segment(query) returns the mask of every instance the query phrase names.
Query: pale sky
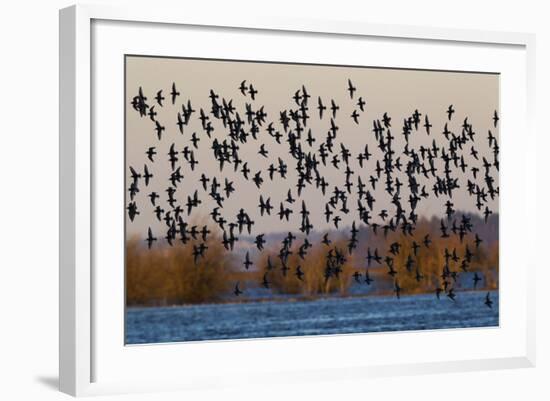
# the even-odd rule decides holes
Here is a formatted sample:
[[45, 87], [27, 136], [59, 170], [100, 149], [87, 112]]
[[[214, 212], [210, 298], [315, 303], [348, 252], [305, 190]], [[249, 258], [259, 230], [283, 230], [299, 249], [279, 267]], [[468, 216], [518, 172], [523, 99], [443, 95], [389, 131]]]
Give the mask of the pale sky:
[[[435, 138], [439, 146], [449, 146], [442, 133], [447, 117], [446, 110], [451, 103], [456, 111], [447, 128], [460, 136], [465, 116], [476, 134], [474, 145], [479, 154], [479, 162], [469, 156], [471, 141], [465, 145], [464, 155], [468, 168], [465, 174], [455, 172], [461, 186], [453, 195], [454, 209], [476, 212], [475, 198], [466, 195], [467, 178], [474, 180], [468, 169], [475, 165], [481, 169], [476, 183], [483, 184], [482, 155], [492, 162], [493, 155], [487, 139], [488, 129], [498, 138], [498, 128], [493, 128], [493, 112], [499, 109], [499, 78], [498, 74], [458, 73], [434, 71], [227, 61], [127, 56], [126, 64], [126, 189], [131, 184], [129, 165], [142, 173], [145, 163], [154, 176], [147, 188], [141, 179], [135, 200], [140, 212], [132, 223], [127, 217], [127, 234], [145, 236], [149, 226], [163, 235], [166, 229], [164, 222], [157, 221], [147, 195], [154, 190], [161, 196], [157, 203], [169, 211], [166, 189], [171, 170], [167, 155], [171, 145], [181, 152], [185, 146], [194, 149], [190, 139], [194, 131], [200, 139], [194, 156], [199, 162], [193, 173], [180, 152], [178, 156], [184, 177], [176, 192], [176, 197], [184, 210], [187, 197], [197, 190], [202, 203], [186, 220], [207, 216], [216, 204], [202, 188], [199, 178], [203, 172], [211, 179], [214, 175], [223, 188], [225, 178], [232, 181], [236, 190], [219, 211], [229, 221], [235, 221], [239, 208], [244, 208], [256, 223], [256, 234], [280, 231], [297, 231], [301, 220], [299, 212], [302, 198], [310, 211], [310, 219], [316, 231], [335, 227], [325, 222], [324, 209], [335, 185], [345, 191], [344, 162], [337, 171], [329, 162], [319, 169], [329, 184], [326, 196], [313, 186], [305, 187], [299, 202], [286, 206], [294, 210], [290, 222], [280, 221], [277, 212], [290, 187], [296, 199], [296, 162], [288, 153], [288, 146], [284, 136], [279, 146], [265, 129], [273, 120], [275, 129], [285, 134], [278, 118], [280, 110], [299, 108], [293, 99], [294, 93], [304, 85], [311, 96], [308, 103], [309, 115], [302, 142], [303, 151], [317, 151], [330, 129], [330, 109], [325, 110], [323, 120], [318, 119], [317, 101], [318, 95], [329, 109], [331, 98], [340, 106], [334, 121], [339, 128], [334, 148], [339, 154], [341, 142], [350, 150], [353, 188], [348, 201], [349, 215], [340, 214], [342, 220], [341, 227], [360, 220], [357, 211], [357, 178], [358, 174], [376, 200], [373, 217], [386, 208], [392, 216], [394, 210], [390, 196], [384, 192], [384, 179], [379, 180], [374, 191], [370, 185], [368, 176], [375, 175], [376, 159], [382, 159], [382, 153], [374, 139], [373, 120], [380, 119], [386, 111], [391, 118], [391, 133], [395, 137], [393, 148], [404, 165], [408, 158], [402, 152], [405, 142], [402, 132], [403, 122], [417, 109], [422, 115], [418, 131], [413, 130], [409, 140], [409, 148], [429, 147]], [[247, 181], [228, 164], [220, 173], [218, 161], [214, 159], [210, 140], [201, 126], [198, 113], [201, 107], [207, 112], [215, 129], [211, 136], [222, 142], [228, 135], [221, 122], [211, 115], [210, 88], [227, 101], [231, 99], [242, 119], [246, 121], [245, 102], [252, 103], [254, 111], [263, 106], [268, 116], [255, 141], [251, 136], [246, 144], [240, 144], [239, 157], [248, 163], [252, 176], [259, 170], [264, 180], [263, 185], [259, 191], [252, 180]], [[436, 198], [431, 191], [435, 179], [418, 178], [430, 193], [430, 197], [419, 204], [416, 212], [422, 216], [443, 215], [446, 197]], [[155, 123], [132, 108], [131, 99], [138, 94], [140, 86], [149, 105], [155, 105], [156, 119], [166, 128], [160, 142], [155, 131]], [[182, 136], [176, 124], [178, 112], [189, 98], [195, 111]], [[269, 178], [267, 169], [279, 156], [288, 163], [287, 179], [282, 180], [276, 172], [273, 182]], [[260, 193], [274, 206], [270, 216], [260, 217], [258, 205]], [[243, 79], [258, 90], [255, 101], [241, 94], [238, 88]], [[356, 158], [366, 143], [372, 158], [360, 168]], [[169, 97], [173, 81], [181, 94], [173, 105]], [[145, 153], [150, 146], [155, 146], [157, 153], [154, 164], [149, 161]], [[408, 208], [409, 189], [404, 185], [401, 189], [401, 201]], [[166, 99], [161, 108], [153, 98], [161, 88]], [[309, 128], [316, 141], [311, 149], [305, 140]], [[352, 100], [347, 90], [349, 78], [357, 89]], [[426, 113], [432, 126], [429, 137], [423, 125]], [[360, 96], [366, 101], [364, 113], [358, 110], [357, 101]], [[359, 124], [355, 124], [350, 116], [356, 108], [360, 113]], [[257, 153], [263, 142], [269, 154], [267, 159]], [[394, 176], [406, 185], [406, 174], [395, 171]], [[488, 203], [490, 210], [498, 211], [498, 198]], [[438, 175], [442, 175], [443, 161], [437, 160]], [[498, 187], [497, 171], [492, 167], [491, 172]], [[373, 221], [382, 222], [376, 216]]]

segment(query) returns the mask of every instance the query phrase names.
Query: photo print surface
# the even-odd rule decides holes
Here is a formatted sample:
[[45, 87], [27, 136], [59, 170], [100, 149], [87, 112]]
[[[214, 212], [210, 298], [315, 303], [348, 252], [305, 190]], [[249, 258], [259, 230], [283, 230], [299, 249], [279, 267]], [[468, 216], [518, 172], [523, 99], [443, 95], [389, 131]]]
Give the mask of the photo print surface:
[[499, 74], [482, 73], [140, 56], [125, 56], [125, 210], [126, 344], [442, 329], [499, 326]]

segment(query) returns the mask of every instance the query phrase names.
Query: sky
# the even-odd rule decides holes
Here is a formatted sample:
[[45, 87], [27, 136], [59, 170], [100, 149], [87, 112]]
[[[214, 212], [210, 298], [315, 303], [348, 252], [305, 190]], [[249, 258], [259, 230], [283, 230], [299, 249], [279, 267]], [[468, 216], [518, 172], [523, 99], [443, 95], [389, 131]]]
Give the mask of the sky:
[[[353, 188], [348, 201], [349, 215], [341, 214], [343, 227], [355, 220], [358, 224], [356, 185], [358, 175], [376, 200], [373, 221], [382, 222], [376, 215], [384, 208], [392, 214], [391, 198], [384, 190], [383, 178], [372, 189], [368, 177], [375, 174], [376, 160], [383, 158], [373, 134], [373, 121], [379, 119], [386, 113], [391, 117], [391, 133], [395, 138], [393, 147], [398, 158], [406, 142], [402, 134], [403, 121], [417, 110], [422, 114], [420, 125], [409, 137], [409, 147], [417, 149], [430, 146], [435, 138], [439, 146], [449, 146], [442, 133], [446, 122], [449, 130], [459, 136], [466, 116], [475, 133], [474, 145], [479, 154], [479, 162], [470, 155], [471, 142], [465, 145], [464, 156], [469, 168], [475, 165], [482, 171], [482, 156], [493, 161], [493, 154], [487, 139], [488, 129], [498, 139], [498, 128], [493, 126], [493, 112], [499, 109], [499, 75], [495, 74], [339, 66], [305, 65], [275, 63], [126, 56], [126, 189], [131, 183], [130, 165], [141, 174], [146, 163], [153, 177], [147, 187], [141, 179], [138, 186], [140, 190], [134, 198], [140, 213], [132, 222], [127, 218], [127, 236], [146, 235], [148, 227], [159, 233], [166, 230], [164, 222], [157, 222], [148, 194], [154, 191], [161, 195], [157, 202], [165, 210], [169, 210], [167, 191], [171, 170], [168, 154], [171, 144], [180, 152], [187, 146], [193, 150], [199, 163], [193, 172], [180, 153], [178, 157], [184, 179], [177, 187], [175, 196], [184, 210], [187, 197], [197, 190], [202, 203], [183, 219], [202, 222], [216, 205], [198, 181], [202, 173], [211, 178], [215, 176], [223, 188], [225, 178], [234, 183], [235, 191], [224, 203], [221, 213], [229, 221], [235, 221], [239, 209], [243, 208], [255, 222], [255, 229], [263, 233], [297, 231], [301, 221], [300, 212], [302, 198], [306, 204], [315, 230], [334, 228], [332, 222], [327, 224], [323, 212], [335, 185], [344, 191], [345, 167], [343, 163], [336, 169], [328, 162], [327, 167], [321, 166], [320, 170], [329, 184], [326, 196], [313, 186], [307, 187], [297, 203], [284, 205], [294, 210], [289, 222], [281, 221], [277, 214], [280, 202], [284, 202], [289, 187], [297, 200], [295, 162], [288, 153], [288, 146], [283, 138], [280, 146], [265, 130], [271, 121], [275, 129], [285, 134], [278, 118], [281, 110], [298, 108], [292, 96], [304, 85], [310, 95], [307, 125], [303, 134], [304, 140], [309, 128], [316, 141], [311, 148], [303, 139], [303, 150], [317, 152], [330, 127], [330, 109], [320, 120], [317, 108], [318, 96], [328, 108], [332, 98], [339, 106], [334, 122], [339, 127], [334, 149], [339, 152], [341, 142], [350, 150]], [[258, 134], [258, 139], [239, 144], [239, 156], [251, 169], [251, 177], [259, 170], [265, 182], [259, 190], [251, 180], [246, 180], [228, 164], [221, 173], [211, 150], [211, 141], [216, 137], [220, 142], [228, 137], [222, 122], [209, 115], [214, 129], [211, 140], [202, 128], [198, 113], [201, 107], [208, 115], [212, 107], [209, 96], [211, 88], [222, 99], [230, 100], [245, 121], [245, 103], [251, 103], [254, 110], [264, 107], [267, 117]], [[141, 87], [149, 105], [156, 104], [155, 95], [161, 88], [165, 99], [162, 106], [156, 105], [156, 120], [166, 128], [160, 141], [157, 137], [154, 122], [148, 117], [141, 117], [130, 103]], [[416, 211], [421, 216], [443, 215], [447, 198], [434, 196], [431, 190], [434, 179], [418, 179], [431, 195], [421, 202]], [[452, 201], [456, 210], [476, 212], [475, 199], [466, 193], [466, 182], [473, 179], [471, 172], [462, 173], [455, 171], [461, 187], [454, 193]], [[189, 99], [196, 111], [181, 135], [177, 125], [177, 114]], [[288, 178], [282, 180], [276, 172], [274, 181], [269, 180], [267, 169], [272, 162], [276, 164], [279, 156], [288, 164]], [[261, 217], [258, 206], [260, 194], [274, 206], [270, 216]], [[258, 91], [255, 100], [239, 91], [239, 86], [244, 79]], [[367, 144], [372, 157], [361, 169], [356, 158]], [[154, 145], [157, 153], [154, 163], [148, 161], [145, 151]], [[180, 93], [173, 106], [170, 97], [172, 82]], [[498, 197], [486, 204], [493, 211], [498, 212]], [[405, 184], [401, 190], [402, 202], [407, 203], [409, 192]], [[348, 78], [357, 89], [352, 100], [348, 91]], [[423, 126], [425, 114], [432, 125], [430, 136]], [[366, 101], [365, 112], [360, 112], [357, 102], [360, 96]], [[194, 132], [200, 139], [197, 150], [193, 148], [191, 137]], [[263, 143], [269, 152], [267, 159], [257, 153]], [[395, 171], [395, 175], [402, 183], [407, 184], [406, 174]], [[350, 117], [355, 109], [360, 113], [358, 125]], [[449, 122], [446, 111], [451, 103], [455, 111]], [[498, 173], [493, 166], [491, 172], [498, 187]], [[435, 162], [440, 174], [444, 163], [439, 160]], [[482, 184], [481, 172], [476, 182]], [[402, 162], [406, 162], [406, 157], [401, 155]]]

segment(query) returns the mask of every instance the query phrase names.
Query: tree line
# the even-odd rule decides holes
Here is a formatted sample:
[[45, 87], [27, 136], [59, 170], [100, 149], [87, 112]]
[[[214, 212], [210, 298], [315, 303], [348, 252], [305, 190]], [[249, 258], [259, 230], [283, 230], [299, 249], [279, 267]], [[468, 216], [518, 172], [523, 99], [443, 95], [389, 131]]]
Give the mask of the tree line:
[[[358, 243], [356, 249], [350, 254], [348, 250], [348, 233], [344, 230], [329, 232], [333, 242], [328, 246], [315, 239], [304, 258], [299, 256], [298, 248], [303, 243], [303, 237], [297, 236], [287, 260], [288, 271], [283, 272], [279, 258], [280, 244], [274, 243], [262, 251], [253, 252], [254, 265], [248, 271], [244, 269], [239, 252], [230, 252], [222, 245], [220, 233], [214, 230], [206, 242], [209, 251], [195, 263], [192, 247], [200, 241], [191, 241], [186, 244], [162, 245], [149, 249], [138, 238], [130, 238], [126, 245], [126, 298], [128, 306], [177, 305], [224, 302], [237, 300], [232, 294], [236, 281], [240, 282], [246, 293], [238, 300], [247, 300], [246, 289], [262, 286], [265, 276], [274, 295], [289, 294], [307, 298], [330, 295], [348, 295], [352, 285], [367, 285], [357, 283], [354, 273], [359, 272], [364, 281], [366, 270], [373, 281], [369, 287], [368, 294], [390, 294], [393, 290], [393, 277], [388, 274], [388, 268], [384, 260], [392, 243], [400, 243], [399, 253], [392, 255], [399, 284], [403, 289], [402, 295], [432, 292], [442, 284], [445, 249], [450, 253], [457, 255], [457, 260], [449, 259], [449, 269], [461, 279], [447, 279], [454, 288], [466, 290], [474, 289], [469, 277], [476, 272], [482, 279], [475, 289], [491, 290], [498, 288], [499, 253], [498, 248], [498, 215], [491, 217], [487, 224], [475, 216], [471, 217], [475, 229], [461, 240], [455, 235], [441, 239], [439, 228], [440, 219], [419, 219], [413, 237], [399, 231], [375, 234], [369, 226], [359, 226]], [[327, 254], [330, 248], [339, 250], [346, 257], [337, 276], [326, 277]], [[372, 261], [369, 268], [366, 257], [368, 247], [373, 253], [376, 248], [382, 259], [380, 264]], [[413, 240], [420, 244], [425, 235], [429, 235], [432, 241], [428, 247], [422, 245], [414, 256], [413, 249]], [[473, 255], [465, 273], [461, 266], [467, 247]], [[481, 232], [483, 241], [477, 248], [474, 243], [474, 232]], [[298, 265], [304, 274], [300, 279], [295, 273]], [[268, 257], [274, 269], [268, 270]], [[415, 261], [412, 265], [406, 261], [411, 257]], [[475, 230], [482, 225], [482, 230]]]

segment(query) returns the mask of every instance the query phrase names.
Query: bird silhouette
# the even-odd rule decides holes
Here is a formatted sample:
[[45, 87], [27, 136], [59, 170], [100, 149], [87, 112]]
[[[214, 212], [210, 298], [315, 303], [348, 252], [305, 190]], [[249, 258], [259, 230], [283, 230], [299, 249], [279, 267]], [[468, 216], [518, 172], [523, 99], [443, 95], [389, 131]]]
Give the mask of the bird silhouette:
[[488, 291], [485, 298], [485, 302], [484, 303], [487, 307], [492, 308], [493, 301], [490, 298], [490, 294]]
[[148, 230], [148, 234], [146, 239], [148, 246], [148, 247], [150, 250], [154, 241], [158, 241], [156, 240], [158, 239], [153, 236], [151, 228], [149, 226]]
[[452, 116], [455, 112], [455, 111], [452, 104], [450, 105], [449, 106], [447, 110], [448, 119], [449, 121], [451, 120]]
[[162, 102], [163, 102], [165, 98], [162, 95], [162, 89], [157, 92], [155, 99], [157, 101], [158, 105], [162, 107], [163, 106]]
[[351, 96], [349, 97], [353, 99], [354, 93], [356, 90], [356, 89], [353, 85], [350, 79], [348, 79], [348, 91], [350, 95]]
[[243, 264], [244, 264], [246, 270], [248, 270], [251, 265], [253, 264], [251, 260], [250, 259], [249, 253], [247, 250], [245, 260]]
[[242, 95], [246, 96], [247, 90], [246, 80], [243, 80], [240, 85], [239, 88], [239, 89], [242, 94]]
[[171, 94], [172, 105], [173, 104], [175, 104], [176, 99], [180, 94], [181, 93], [176, 90], [176, 86], [175, 83], [172, 83], [172, 89], [170, 94]]
[[240, 296], [244, 292], [240, 290], [239, 285], [241, 283], [237, 282], [234, 289], [234, 295], [236, 296]]

